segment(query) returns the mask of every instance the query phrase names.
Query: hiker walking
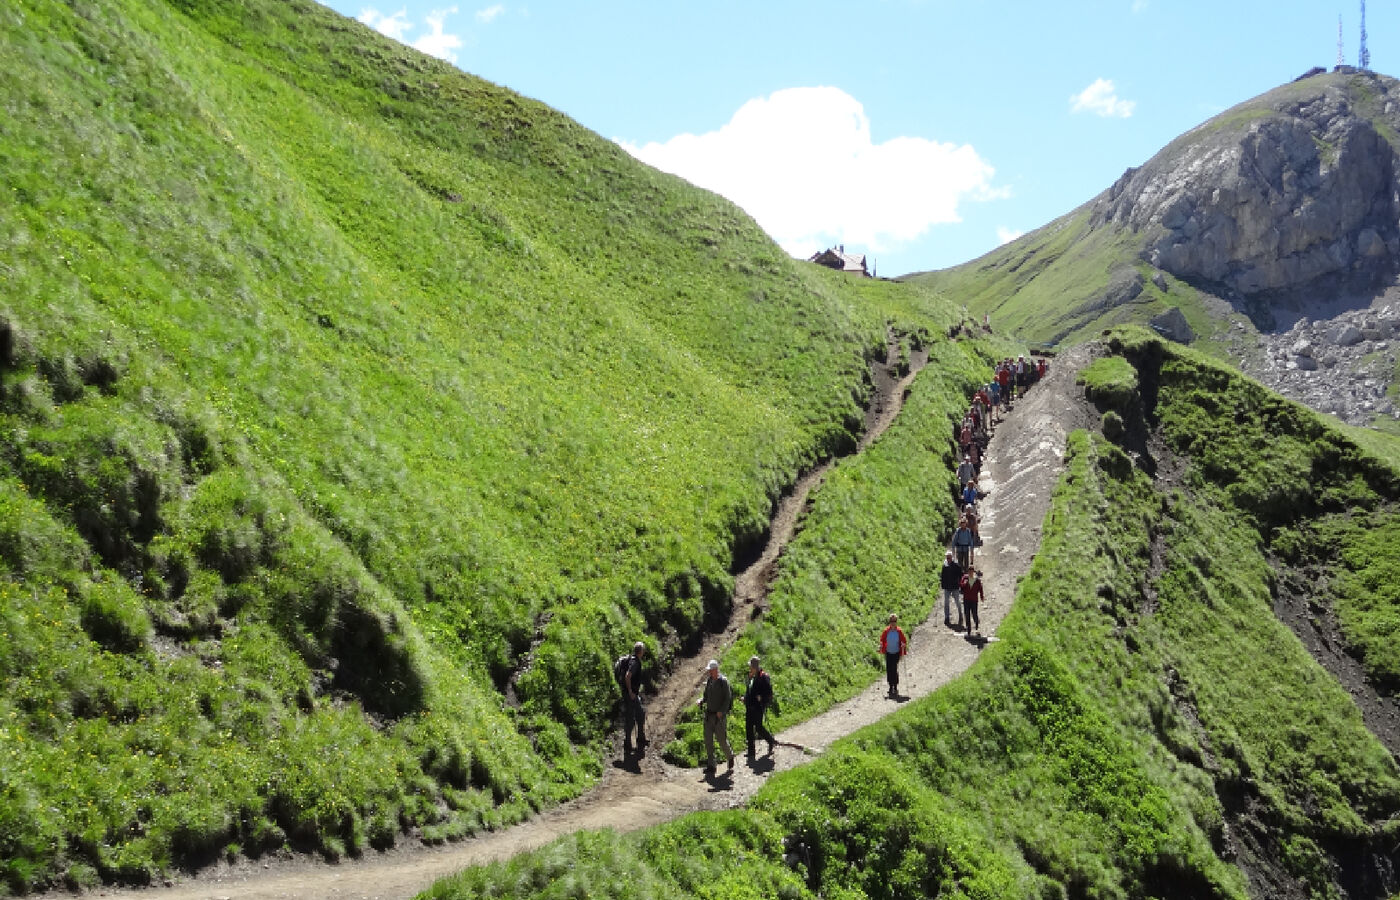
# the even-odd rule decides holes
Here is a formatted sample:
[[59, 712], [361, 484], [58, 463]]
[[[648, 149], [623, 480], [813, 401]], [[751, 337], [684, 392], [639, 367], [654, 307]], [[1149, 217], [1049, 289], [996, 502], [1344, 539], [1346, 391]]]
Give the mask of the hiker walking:
[[891, 614], [888, 619], [888, 624], [880, 637], [880, 651], [885, 657], [887, 681], [889, 686], [888, 696], [892, 698], [898, 697], [899, 665], [901, 659], [907, 652], [908, 641], [904, 633], [897, 624], [898, 619], [896, 614]]
[[964, 484], [961, 499], [964, 509], [977, 501], [978, 497], [978, 489], [975, 477]]
[[958, 563], [966, 570], [971, 567], [973, 560], [973, 549], [976, 537], [966, 516], [960, 518], [960, 520], [952, 539], [953, 549]]
[[942, 590], [945, 614], [944, 626], [952, 626], [951, 615], [951, 610], [956, 608], [958, 616], [957, 628], [963, 627], [964, 616], [961, 598], [961, 582], [963, 574], [963, 570], [954, 557], [954, 552], [950, 550], [945, 552], [945, 560], [940, 575], [940, 586]]
[[761, 667], [761, 658], [755, 655], [748, 660], [748, 673], [745, 680], [744, 704], [745, 708], [745, 730], [748, 760], [752, 761], [755, 757], [757, 739], [766, 740], [768, 745], [768, 755], [772, 756], [775, 749], [775, 739], [764, 723], [765, 713], [774, 700], [770, 676]]
[[716, 770], [714, 745], [717, 738], [727, 759], [727, 775], [733, 773], [734, 759], [727, 733], [727, 717], [733, 703], [733, 692], [729, 680], [720, 673], [718, 660], [711, 659], [707, 664], [707, 677], [702, 694], [697, 703], [704, 711], [703, 733], [707, 755], [707, 764], [704, 770], [706, 775], [713, 775]]
[[982, 546], [983, 542], [980, 536], [978, 511], [975, 503], [969, 502], [964, 507], [961, 516], [961, 518], [966, 520], [967, 524], [973, 535], [973, 540], [972, 545], [974, 548]]
[[970, 569], [963, 577], [961, 583], [962, 599], [967, 618], [967, 635], [975, 633], [980, 636], [980, 628], [979, 605], [984, 597], [984, 590], [980, 570]]
[[637, 735], [636, 747], [639, 750], [650, 742], [645, 735], [645, 714], [641, 701], [642, 660], [646, 652], [646, 645], [641, 641], [637, 641], [630, 654], [620, 657], [615, 664], [614, 673], [622, 693], [624, 740], [623, 748], [625, 754], [632, 752], [633, 746], [631, 738], [634, 727]]
[[976, 477], [977, 471], [969, 453], [964, 454], [961, 462], [958, 467], [957, 472], [960, 490], [967, 485], [967, 483]]

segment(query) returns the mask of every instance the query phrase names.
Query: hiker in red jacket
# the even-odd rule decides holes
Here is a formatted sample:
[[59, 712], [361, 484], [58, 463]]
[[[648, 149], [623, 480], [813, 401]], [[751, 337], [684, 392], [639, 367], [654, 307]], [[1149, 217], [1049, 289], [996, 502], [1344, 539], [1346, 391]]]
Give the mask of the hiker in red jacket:
[[904, 633], [897, 624], [897, 615], [891, 614], [888, 619], [888, 625], [880, 637], [880, 652], [885, 656], [887, 680], [889, 685], [888, 697], [898, 698], [899, 666], [900, 660], [907, 652], [908, 641]]
[[980, 628], [979, 605], [984, 597], [984, 591], [980, 570], [974, 569], [969, 569], [961, 580], [961, 590], [967, 625], [966, 634], [971, 635], [975, 632], [980, 637]]

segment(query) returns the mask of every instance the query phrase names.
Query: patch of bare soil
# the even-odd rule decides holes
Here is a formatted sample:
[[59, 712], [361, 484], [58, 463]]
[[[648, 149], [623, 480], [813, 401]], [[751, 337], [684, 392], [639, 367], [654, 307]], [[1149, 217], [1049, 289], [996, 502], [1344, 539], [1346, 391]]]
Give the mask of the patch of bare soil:
[[[738, 765], [732, 776], [705, 777], [698, 769], [677, 769], [655, 753], [615, 760], [592, 792], [519, 825], [443, 847], [406, 847], [330, 865], [300, 856], [217, 867], [162, 890], [106, 890], [102, 896], [168, 900], [319, 898], [409, 898], [439, 879], [469, 866], [503, 860], [581, 829], [611, 828], [628, 831], [666, 822], [695, 810], [733, 808], [746, 804], [770, 774], [796, 767], [845, 736], [951, 681], [967, 669], [994, 635], [1038, 549], [1042, 523], [1059, 475], [1068, 431], [1094, 422], [1074, 381], [1075, 371], [1089, 359], [1088, 351], [1074, 351], [1057, 359], [1046, 377], [1007, 413], [992, 436], [978, 482], [987, 496], [981, 503], [983, 543], [974, 560], [984, 574], [987, 595], [981, 610], [983, 639], [971, 639], [944, 625], [941, 605], [912, 632], [898, 699], [889, 699], [882, 679], [855, 698], [776, 735], [781, 744], [773, 756]], [[778, 555], [796, 531], [809, 494], [830, 468], [829, 462], [803, 478], [781, 504], [763, 554], [737, 581], [731, 622], [724, 631], [707, 637], [692, 664], [678, 666], [648, 704], [648, 734], [658, 746], [671, 737], [677, 716], [700, 693], [700, 660], [718, 656], [750, 618], [761, 614]], [[861, 448], [876, 440], [897, 416], [911, 382], [928, 358], [918, 353], [903, 377], [893, 368], [894, 354], [874, 372], [877, 392]], [[872, 654], [883, 622], [871, 622]]]
[[1337, 680], [1351, 696], [1362, 714], [1364, 723], [1396, 759], [1400, 759], [1400, 701], [1395, 696], [1381, 693], [1367, 677], [1361, 664], [1352, 654], [1343, 636], [1333, 608], [1326, 596], [1327, 580], [1325, 575], [1292, 569], [1277, 560], [1271, 560], [1273, 567], [1279, 575], [1274, 594], [1274, 614], [1294, 632], [1313, 658]]

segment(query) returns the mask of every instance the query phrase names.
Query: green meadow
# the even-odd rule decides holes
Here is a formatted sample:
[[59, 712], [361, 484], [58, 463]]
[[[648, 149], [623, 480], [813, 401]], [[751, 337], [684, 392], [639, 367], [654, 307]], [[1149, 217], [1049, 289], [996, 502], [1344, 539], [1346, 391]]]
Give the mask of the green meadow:
[[[609, 662], [638, 636], [652, 644], [657, 676], [702, 629], [726, 618], [735, 565], [758, 546], [780, 492], [816, 460], [853, 450], [887, 328], [933, 346], [951, 393], [979, 377], [988, 351], [942, 339], [959, 314], [937, 296], [893, 284], [853, 282], [788, 258], [735, 206], [654, 170], [549, 108], [402, 47], [311, 2], [26, 1], [0, 9], [0, 528], [0, 868], [6, 890], [146, 881], [176, 869], [288, 847], [334, 858], [392, 846], [407, 834], [434, 843], [505, 825], [585, 790], [597, 776], [615, 712]], [[946, 447], [930, 440], [917, 473], [888, 460], [877, 483], [848, 485], [785, 603], [816, 591], [810, 579], [877, 581], [882, 558], [853, 554], [839, 522], [879, 520], [889, 498], [917, 510], [896, 552], [924, 553], [947, 509], [917, 478], [945, 479]], [[921, 604], [922, 560], [911, 562], [892, 603]], [[854, 685], [810, 685], [795, 709], [815, 709]], [[953, 393], [928, 399], [923, 421], [951, 414]], [[789, 635], [809, 612], [793, 606], [772, 632]]]
[[[1270, 393], [1199, 354], [1132, 330], [1113, 335], [1108, 356], [1085, 371], [1094, 385], [1137, 384], [1131, 397], [1118, 396], [1128, 435], [1149, 429], [1155, 467], [1174, 476], [1149, 477], [1140, 457], [1096, 433], [1074, 432], [1038, 555], [998, 636], [965, 676], [838, 744], [819, 760], [771, 779], [747, 811], [699, 814], [626, 836], [607, 831], [574, 835], [534, 853], [444, 880], [425, 895], [432, 898], [622, 896], [618, 885], [641, 885], [658, 897], [1246, 897], [1286, 890], [1317, 897], [1383, 895], [1400, 816], [1400, 772], [1347, 695], [1273, 614], [1273, 592], [1299, 528], [1386, 510], [1400, 491], [1400, 470], [1363, 450], [1315, 414]], [[1375, 547], [1343, 534], [1325, 565], [1339, 579]]]
[[[152, 882], [170, 873], [289, 849], [333, 859], [504, 827], [587, 790], [600, 775], [616, 713], [610, 662], [637, 638], [651, 645], [647, 678], [658, 678], [728, 612], [735, 571], [758, 551], [777, 498], [817, 461], [839, 456], [786, 551], [765, 612], [722, 657], [732, 673], [755, 651], [781, 675], [782, 727], [827, 708], [876, 679], [871, 622], [926, 615], [953, 512], [951, 425], [995, 358], [1016, 352], [1004, 337], [947, 338], [969, 315], [1029, 339], [1078, 340], [1104, 326], [1094, 299], [1131, 268], [1125, 241], [1072, 215], [1036, 238], [1041, 256], [1006, 248], [960, 269], [901, 282], [858, 281], [790, 259], [732, 204], [646, 167], [554, 110], [407, 49], [307, 0], [22, 0], [0, 7], [0, 665], [0, 894]], [[750, 809], [692, 816], [632, 835], [593, 831], [438, 884], [431, 896], [1058, 897], [1241, 896], [1285, 883], [1315, 897], [1376, 895], [1394, 861], [1400, 775], [1345, 693], [1271, 612], [1282, 579], [1311, 582], [1375, 685], [1400, 684], [1394, 568], [1400, 454], [1383, 434], [1349, 435], [1194, 352], [1124, 330], [1082, 382], [1103, 415], [1104, 434], [1075, 433], [1036, 562], [1000, 635], [965, 677], [768, 784]], [[856, 457], [870, 368], [892, 331], [902, 359], [929, 352], [895, 427]], [[1173, 282], [1138, 302], [1181, 306], [1200, 332], [1193, 291]], [[697, 723], [683, 721], [671, 758], [696, 760]]]

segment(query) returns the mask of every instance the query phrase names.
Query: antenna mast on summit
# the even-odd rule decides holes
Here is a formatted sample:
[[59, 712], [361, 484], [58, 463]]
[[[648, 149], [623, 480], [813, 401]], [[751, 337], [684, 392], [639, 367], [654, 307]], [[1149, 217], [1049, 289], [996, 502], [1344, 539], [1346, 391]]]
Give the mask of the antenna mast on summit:
[[1360, 38], [1359, 61], [1359, 68], [1364, 71], [1369, 71], [1370, 57], [1367, 45], [1367, 35], [1365, 21], [1365, 17], [1366, 5], [1365, 0], [1360, 0]]
[[1338, 67], [1344, 65], [1343, 18], [1339, 13], [1338, 20], [1337, 43], [1337, 58], [1336, 63]]

